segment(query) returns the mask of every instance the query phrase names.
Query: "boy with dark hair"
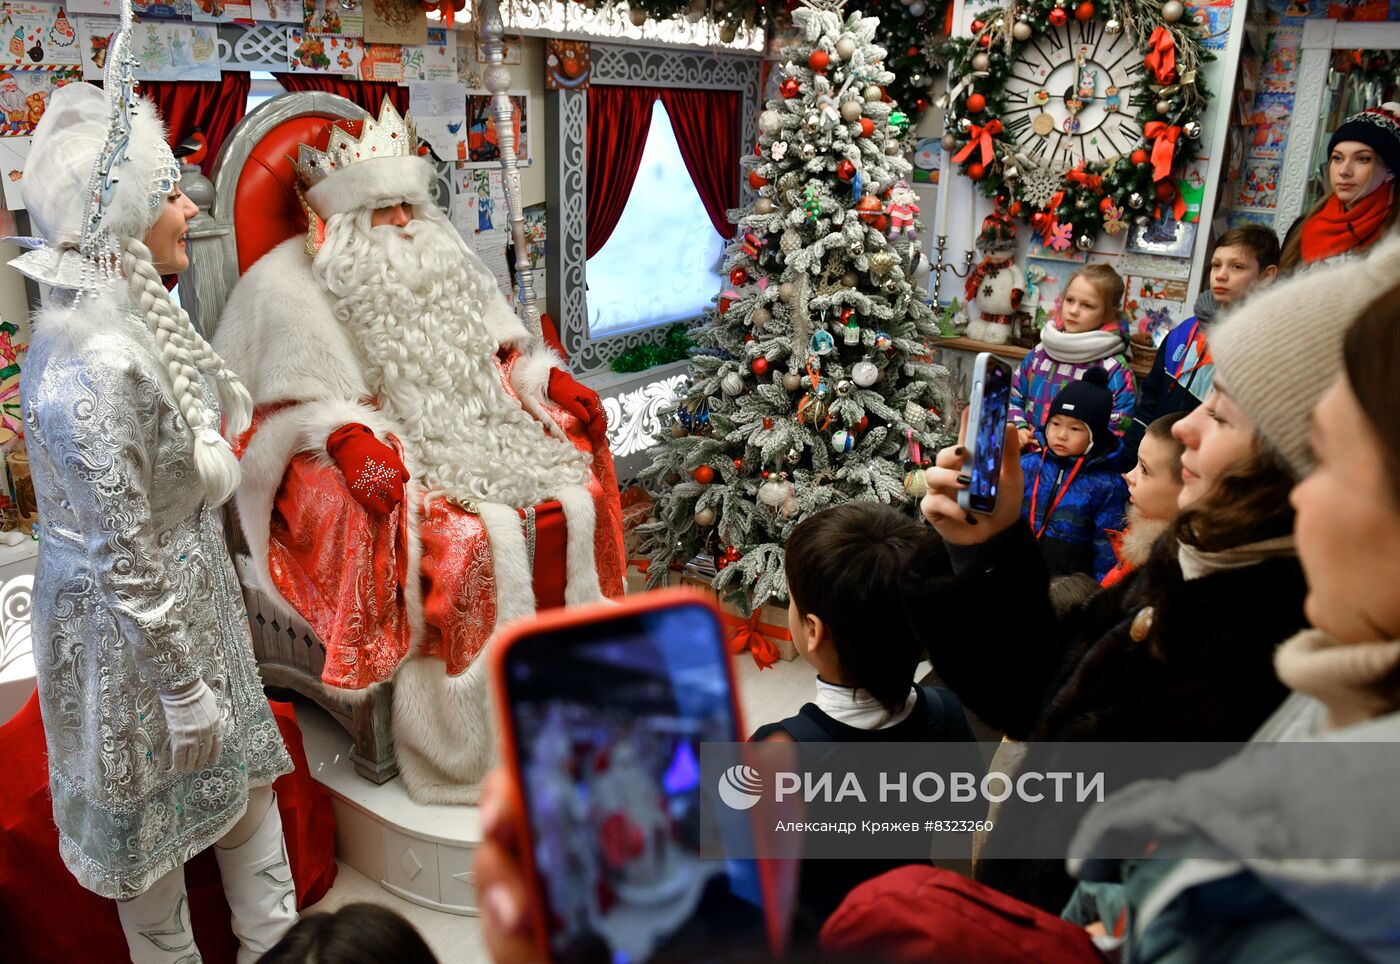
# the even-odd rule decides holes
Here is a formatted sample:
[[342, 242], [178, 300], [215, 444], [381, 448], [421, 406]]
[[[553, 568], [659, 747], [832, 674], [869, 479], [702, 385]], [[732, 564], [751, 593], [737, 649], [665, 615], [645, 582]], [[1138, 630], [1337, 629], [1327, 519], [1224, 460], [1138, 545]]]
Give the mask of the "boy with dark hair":
[[[797, 715], [760, 727], [751, 738], [756, 741], [783, 735], [801, 743], [957, 743], [960, 748], [947, 756], [951, 769], [981, 774], [986, 767], [959, 699], [942, 687], [914, 685], [915, 672], [925, 653], [914, 622], [936, 618], [936, 614], [915, 611], [947, 562], [934, 531], [890, 506], [867, 502], [851, 502], [828, 509], [803, 521], [791, 532], [784, 551], [789, 591], [789, 627], [799, 654], [818, 671], [816, 701], [805, 704]], [[795, 932], [810, 937], [856, 885], [903, 864], [928, 862], [912, 856], [904, 860], [864, 859], [803, 861]]]
[[1124, 436], [1124, 449], [1120, 464], [1126, 472], [1136, 465], [1137, 450], [1147, 426], [1163, 415], [1193, 410], [1212, 390], [1214, 366], [1207, 342], [1206, 329], [1219, 311], [1237, 304], [1254, 289], [1271, 283], [1278, 274], [1280, 247], [1274, 231], [1261, 225], [1246, 225], [1226, 231], [1216, 242], [1209, 265], [1210, 289], [1201, 292], [1195, 304], [1195, 314], [1172, 329], [1159, 347], [1133, 414], [1133, 422]]
[[798, 742], [837, 741], [921, 742], [974, 739], [958, 699], [944, 688], [914, 686], [914, 675], [924, 652], [909, 604], [927, 594], [926, 581], [937, 564], [939, 542], [929, 528], [889, 506], [866, 502], [851, 502], [828, 509], [803, 521], [789, 536], [784, 552], [789, 591], [789, 628], [799, 654], [817, 670], [817, 702], [804, 705], [798, 715], [760, 728], [752, 739], [761, 740], [781, 729]]

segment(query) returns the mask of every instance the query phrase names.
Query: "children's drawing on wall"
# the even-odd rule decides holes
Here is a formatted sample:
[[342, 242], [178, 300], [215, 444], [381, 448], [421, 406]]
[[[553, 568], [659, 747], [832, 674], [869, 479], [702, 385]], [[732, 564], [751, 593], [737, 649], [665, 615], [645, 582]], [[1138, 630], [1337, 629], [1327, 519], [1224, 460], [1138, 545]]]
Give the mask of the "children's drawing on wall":
[[1276, 206], [1278, 180], [1281, 167], [1280, 162], [1266, 161], [1252, 161], [1246, 165], [1244, 177], [1241, 183], [1237, 203], [1241, 207], [1273, 210]]
[[1256, 157], [1281, 158], [1286, 144], [1290, 117], [1294, 102], [1294, 95], [1281, 93], [1261, 93], [1257, 99], [1254, 115], [1249, 119], [1253, 130], [1249, 153]]

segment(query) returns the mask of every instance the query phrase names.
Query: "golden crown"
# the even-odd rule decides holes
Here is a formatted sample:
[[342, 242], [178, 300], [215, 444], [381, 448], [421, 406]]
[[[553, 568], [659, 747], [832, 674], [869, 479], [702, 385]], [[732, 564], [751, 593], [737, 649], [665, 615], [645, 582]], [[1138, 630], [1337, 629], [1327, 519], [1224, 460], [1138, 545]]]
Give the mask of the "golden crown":
[[387, 95], [383, 100], [378, 120], [371, 117], [359, 122], [361, 129], [358, 137], [345, 127], [346, 121], [332, 123], [326, 150], [320, 150], [308, 144], [300, 144], [296, 163], [297, 172], [306, 186], [313, 186], [332, 174], [360, 162], [379, 158], [411, 156], [416, 153], [417, 140], [415, 126], [409, 118], [400, 115]]

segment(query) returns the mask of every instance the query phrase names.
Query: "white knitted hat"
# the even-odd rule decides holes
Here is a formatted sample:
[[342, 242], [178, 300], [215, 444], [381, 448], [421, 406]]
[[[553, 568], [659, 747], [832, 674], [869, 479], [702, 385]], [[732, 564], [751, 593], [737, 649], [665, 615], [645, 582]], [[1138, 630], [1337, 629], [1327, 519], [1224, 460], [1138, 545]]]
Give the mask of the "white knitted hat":
[[1308, 415], [1342, 371], [1342, 339], [1352, 323], [1376, 298], [1400, 282], [1400, 238], [1392, 235], [1373, 247], [1365, 257], [1326, 264], [1298, 273], [1250, 297], [1211, 330], [1208, 343], [1215, 365], [1216, 383], [1242, 407], [1262, 436], [1280, 451], [1298, 478], [1306, 476], [1316, 463], [1307, 441]]

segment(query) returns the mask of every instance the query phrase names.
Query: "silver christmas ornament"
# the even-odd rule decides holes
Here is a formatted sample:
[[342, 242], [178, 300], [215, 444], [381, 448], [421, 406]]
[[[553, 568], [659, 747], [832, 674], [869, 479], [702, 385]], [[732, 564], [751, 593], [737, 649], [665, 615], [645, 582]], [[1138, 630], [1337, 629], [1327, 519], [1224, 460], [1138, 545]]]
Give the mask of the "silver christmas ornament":
[[843, 275], [841, 280], [843, 285], [848, 288], [854, 288], [858, 286], [859, 282], [859, 275], [853, 270], [847, 270]]
[[754, 210], [755, 214], [762, 215], [768, 215], [772, 213], [774, 206], [772, 200], [766, 197], [760, 197], [755, 203]]
[[913, 400], [909, 400], [905, 404], [903, 411], [903, 417], [905, 422], [914, 427], [922, 427], [925, 423], [927, 413], [925, 409]]
[[1166, 22], [1171, 23], [1180, 21], [1184, 15], [1185, 11], [1184, 5], [1178, 0], [1170, 0], [1162, 6], [1162, 17]]
[[787, 228], [781, 236], [779, 246], [784, 253], [793, 253], [801, 249], [803, 245], [801, 234], [795, 228]]
[[913, 0], [908, 7], [910, 15], [916, 18], [923, 16], [927, 9], [923, 0]]
[[716, 520], [716, 513], [712, 508], [706, 507], [697, 510], [694, 515], [694, 519], [696, 524], [701, 527], [708, 527], [714, 524]]
[[948, 151], [952, 151], [956, 150], [958, 143], [956, 136], [951, 133], [945, 133], [942, 137], [940, 143], [943, 149]]
[[782, 126], [781, 117], [779, 113], [775, 110], [768, 109], [763, 111], [760, 115], [759, 122], [760, 130], [767, 134], [772, 135], [778, 133]]
[[1120, 34], [1123, 28], [1121, 22], [1116, 19], [1109, 19], [1105, 24], [1105, 28], [1104, 28], [1107, 34], [1114, 35]]
[[808, 141], [803, 143], [801, 153], [803, 159], [808, 160], [814, 159], [817, 153], [817, 149], [814, 143]]
[[868, 387], [874, 384], [879, 379], [879, 368], [868, 360], [863, 360], [853, 365], [851, 371], [851, 377], [857, 386]]
[[903, 153], [901, 146], [897, 140], [892, 139], [886, 143], [884, 151], [887, 156], [897, 156]]
[[791, 372], [789, 372], [783, 375], [782, 381], [783, 387], [789, 391], [795, 391], [801, 387], [802, 381], [801, 375]]
[[851, 381], [847, 379], [840, 379], [835, 384], [835, 390], [838, 397], [848, 397], [853, 390], [853, 385]]
[[864, 243], [859, 239], [855, 239], [847, 243], [846, 249], [848, 254], [852, 257], [860, 257], [864, 252]]
[[1144, 197], [1139, 193], [1133, 192], [1128, 199], [1128, 205], [1132, 208], [1141, 208], [1145, 202]]
[[849, 37], [842, 36], [835, 44], [835, 51], [840, 59], [849, 61], [854, 54], [856, 49], [856, 43]]
[[878, 85], [870, 84], [863, 89], [863, 96], [865, 101], [873, 103], [881, 102], [883, 98], [881, 89]]
[[1090, 235], [1085, 234], [1079, 236], [1076, 241], [1076, 245], [1079, 250], [1086, 251], [1092, 247], [1093, 239]]
[[[778, 476], [771, 476], [759, 486], [757, 498], [760, 503], [768, 507], [781, 510], [785, 516], [791, 514], [794, 508], [792, 502], [795, 489], [792, 483]], [[801, 459], [799, 454], [794, 450], [789, 453], [789, 461], [794, 464]]]
[[1166, 115], [1171, 109], [1171, 105], [1170, 101], [1164, 100], [1159, 100], [1154, 104], [1157, 113]]
[[740, 394], [744, 391], [744, 381], [741, 375], [732, 371], [725, 374], [721, 380], [721, 388], [726, 395], [732, 396], [736, 396]]
[[968, 117], [963, 117], [958, 118], [957, 125], [959, 131], [963, 132], [967, 132], [973, 124]]
[[861, 101], [853, 99], [847, 99], [841, 103], [840, 112], [843, 120], [847, 122], [854, 122], [859, 120], [862, 115], [863, 110]]
[[817, 111], [813, 110], [805, 114], [803, 123], [805, 129], [809, 132], [815, 132], [819, 130], [821, 125], [820, 116]]
[[921, 88], [927, 85], [927, 79], [923, 74], [916, 71], [910, 74], [908, 78], [910, 84], [916, 88]]
[[880, 251], [870, 255], [868, 261], [871, 272], [882, 277], [892, 271], [896, 263], [895, 255], [887, 251]]
[[787, 460], [790, 464], [797, 464], [801, 459], [801, 454], [799, 450], [795, 448], [790, 448], [786, 456]]
[[1182, 126], [1183, 133], [1189, 138], [1194, 139], [1199, 139], [1202, 134], [1202, 125], [1195, 121], [1190, 121]]

